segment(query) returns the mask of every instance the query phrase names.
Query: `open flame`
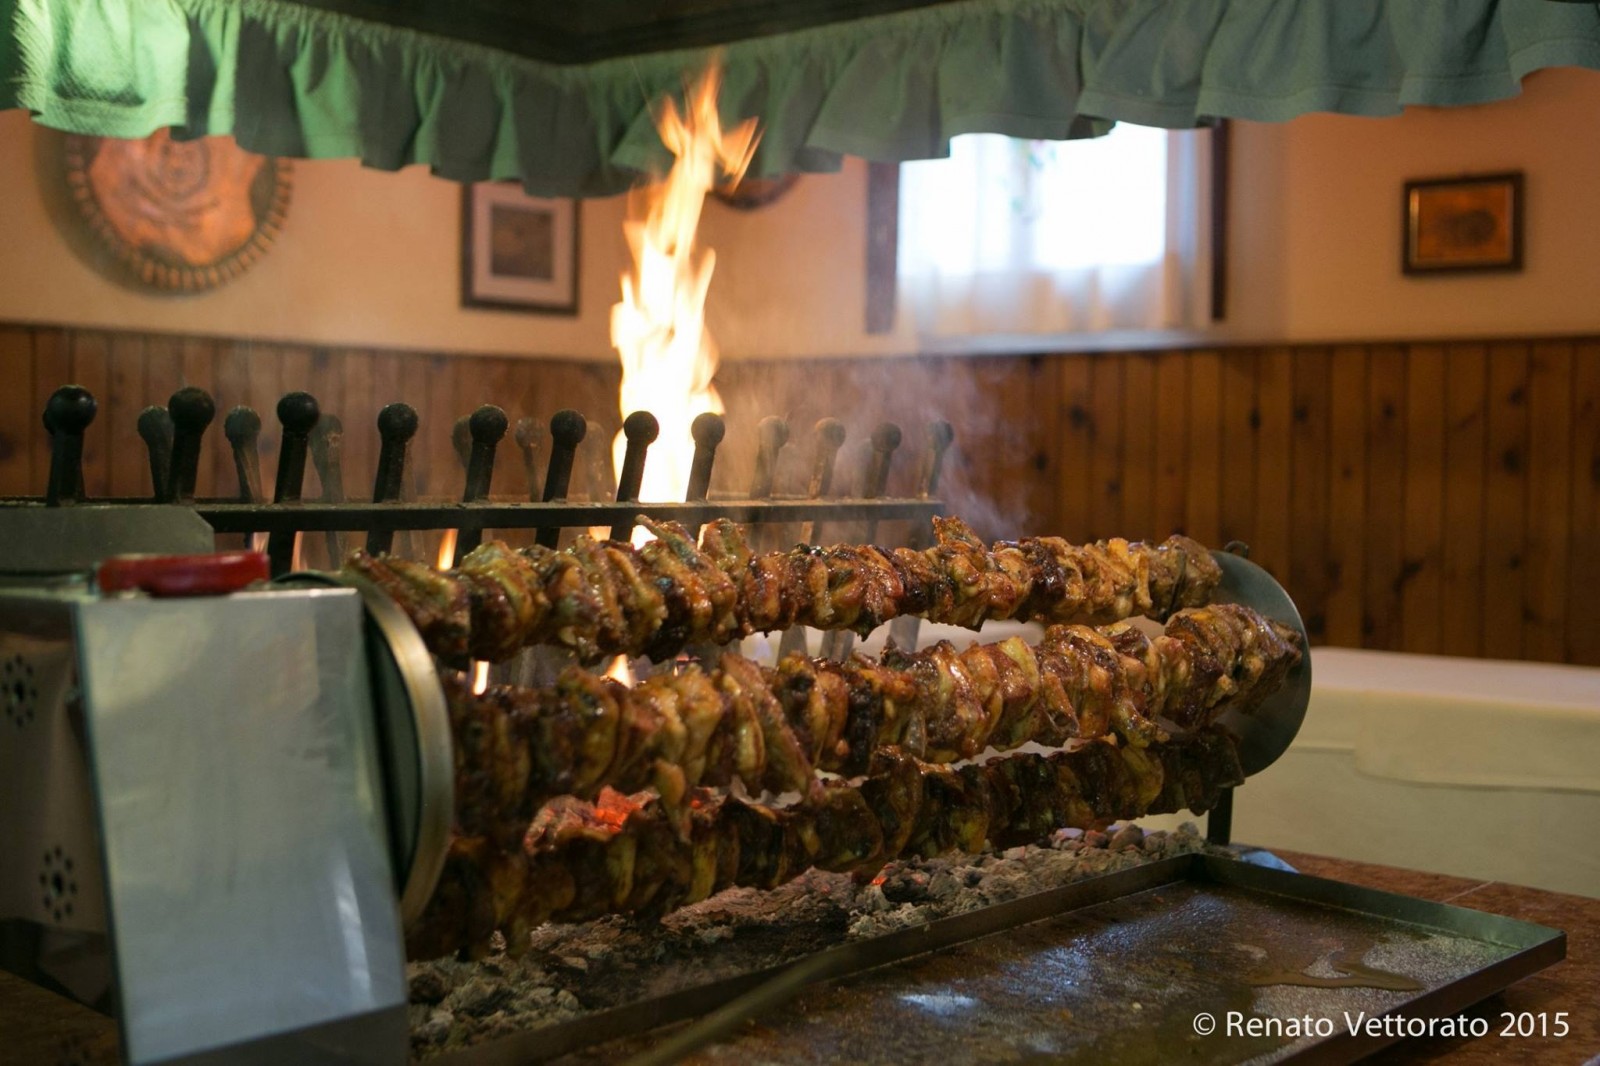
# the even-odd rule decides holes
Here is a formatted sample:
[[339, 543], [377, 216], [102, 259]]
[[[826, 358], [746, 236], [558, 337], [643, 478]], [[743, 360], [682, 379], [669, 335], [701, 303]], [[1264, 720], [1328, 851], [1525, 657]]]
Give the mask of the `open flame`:
[[454, 529], [445, 529], [442, 534], [436, 561], [436, 568], [442, 572], [450, 570], [454, 565], [457, 543], [458, 531]]
[[626, 655], [617, 655], [610, 662], [604, 672], [604, 676], [630, 688], [636, 684], [636, 678]]
[[[634, 259], [634, 269], [621, 277], [622, 300], [612, 309], [611, 339], [622, 361], [621, 415], [648, 409], [660, 423], [660, 434], [650, 451], [639, 498], [649, 501], [680, 501], [685, 495], [693, 453], [690, 425], [699, 414], [725, 410], [711, 382], [717, 366], [717, 350], [704, 322], [704, 302], [716, 260], [711, 248], [696, 255], [695, 238], [705, 196], [723, 176], [736, 183], [748, 167], [758, 140], [756, 121], [751, 118], [724, 132], [716, 106], [721, 73], [713, 66], [689, 89], [683, 111], [669, 98], [656, 118], [659, 135], [676, 159], [665, 178], [631, 193], [624, 232]], [[619, 432], [614, 445], [614, 467], [620, 473], [626, 442]]]

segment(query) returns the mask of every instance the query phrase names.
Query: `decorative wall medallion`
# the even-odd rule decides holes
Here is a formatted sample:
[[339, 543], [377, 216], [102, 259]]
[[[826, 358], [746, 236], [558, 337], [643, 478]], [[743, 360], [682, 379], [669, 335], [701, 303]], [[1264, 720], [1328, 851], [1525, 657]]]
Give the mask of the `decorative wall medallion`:
[[290, 163], [244, 151], [229, 138], [213, 137], [179, 142], [165, 128], [140, 141], [70, 135], [65, 142], [65, 176], [73, 200], [98, 244], [109, 250], [132, 281], [144, 287], [173, 292], [196, 292], [214, 288], [240, 275], [267, 251], [281, 228], [290, 200]]

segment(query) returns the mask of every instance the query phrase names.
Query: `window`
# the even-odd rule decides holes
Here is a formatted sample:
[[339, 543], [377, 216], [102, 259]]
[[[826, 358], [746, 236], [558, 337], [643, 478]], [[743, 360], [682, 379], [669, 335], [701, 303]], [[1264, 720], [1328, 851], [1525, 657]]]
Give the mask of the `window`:
[[1196, 328], [1210, 319], [1211, 154], [1208, 131], [1173, 132], [1124, 124], [1098, 139], [1063, 142], [1021, 141], [993, 135], [955, 137], [949, 159], [903, 164], [900, 170], [897, 276], [900, 303], [918, 334], [934, 336], [1089, 332]]

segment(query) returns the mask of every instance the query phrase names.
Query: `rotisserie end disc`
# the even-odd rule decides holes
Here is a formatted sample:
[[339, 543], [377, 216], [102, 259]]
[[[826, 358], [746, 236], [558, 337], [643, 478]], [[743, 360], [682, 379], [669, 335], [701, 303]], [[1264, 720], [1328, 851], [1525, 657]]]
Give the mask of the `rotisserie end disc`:
[[363, 595], [378, 752], [383, 765], [387, 814], [402, 923], [408, 926], [419, 917], [433, 893], [447, 856], [454, 806], [454, 770], [448, 709], [432, 658], [415, 627], [397, 604], [377, 587], [356, 577], [317, 572], [298, 572], [277, 579], [286, 584], [349, 586]]
[[1215, 602], [1240, 604], [1254, 609], [1268, 618], [1293, 628], [1300, 634], [1302, 659], [1289, 673], [1284, 686], [1248, 713], [1231, 709], [1219, 721], [1239, 738], [1238, 750], [1243, 773], [1253, 775], [1275, 762], [1293, 741], [1301, 725], [1310, 699], [1312, 674], [1309, 641], [1299, 611], [1287, 592], [1266, 570], [1242, 556], [1224, 551], [1212, 552], [1222, 570], [1223, 580], [1214, 597]]

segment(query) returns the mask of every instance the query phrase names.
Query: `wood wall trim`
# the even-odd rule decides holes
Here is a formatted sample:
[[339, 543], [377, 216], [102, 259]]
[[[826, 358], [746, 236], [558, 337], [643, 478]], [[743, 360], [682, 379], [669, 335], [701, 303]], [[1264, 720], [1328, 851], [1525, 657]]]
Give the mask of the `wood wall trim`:
[[[1152, 539], [1180, 529], [1211, 543], [1250, 542], [1254, 558], [1285, 582], [1319, 641], [1336, 645], [1600, 665], [1600, 552], [1600, 338], [1539, 338], [1215, 347], [1131, 353], [723, 363], [718, 379], [730, 423], [715, 489], [737, 491], [751, 476], [756, 422], [769, 413], [789, 418], [792, 442], [779, 463], [779, 490], [797, 489], [810, 459], [810, 426], [826, 415], [847, 423], [840, 479], [851, 485], [862, 443], [879, 420], [900, 421], [907, 440], [890, 491], [907, 491], [927, 421], [948, 418], [958, 430], [942, 487], [953, 508], [990, 537], [1052, 532], [1076, 541], [1116, 535]], [[50, 462], [38, 415], [52, 389], [70, 381], [87, 386], [103, 401], [85, 448], [85, 484], [92, 494], [148, 493], [148, 468], [133, 425], [139, 411], [191, 383], [214, 393], [220, 413], [241, 402], [264, 412], [263, 477], [272, 484], [278, 436], [270, 411], [282, 392], [306, 388], [345, 421], [345, 482], [352, 494], [371, 484], [377, 448], [371, 427], [382, 404], [402, 398], [418, 406], [422, 427], [413, 449], [420, 494], [458, 498], [464, 474], [449, 442], [449, 426], [482, 402], [499, 403], [514, 418], [572, 407], [615, 427], [617, 367], [589, 361], [478, 357], [0, 323], [0, 494], [40, 493]], [[233, 464], [215, 426], [200, 468], [199, 491], [231, 494]], [[509, 446], [493, 487], [498, 496], [526, 492], [521, 466]]]

